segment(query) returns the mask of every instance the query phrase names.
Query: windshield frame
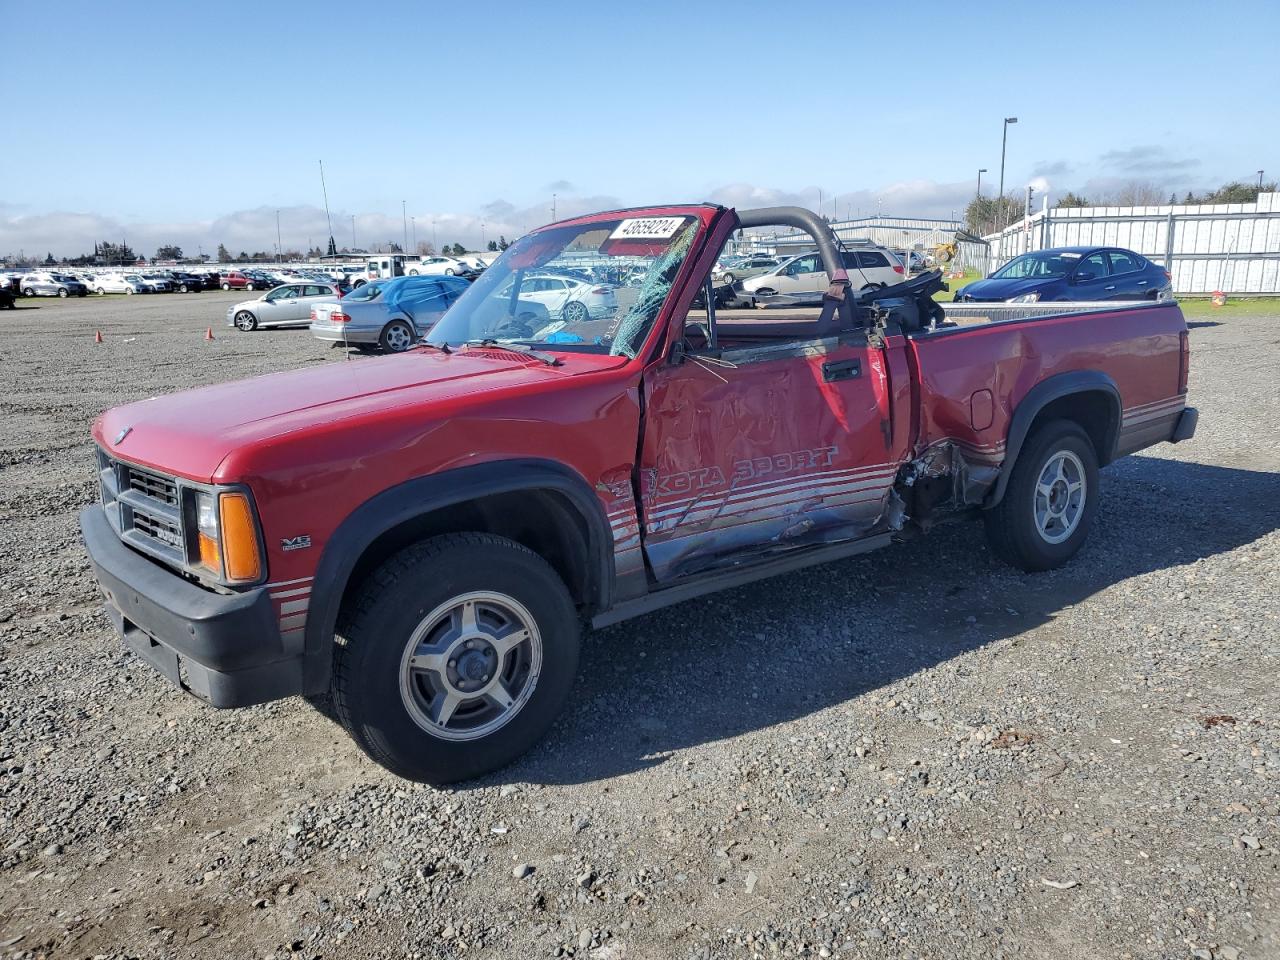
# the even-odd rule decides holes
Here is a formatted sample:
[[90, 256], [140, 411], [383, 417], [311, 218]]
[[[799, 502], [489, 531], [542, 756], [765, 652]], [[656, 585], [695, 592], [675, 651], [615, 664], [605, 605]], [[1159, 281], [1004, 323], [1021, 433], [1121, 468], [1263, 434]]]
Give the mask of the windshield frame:
[[[693, 235], [663, 299], [647, 327], [629, 349], [614, 350], [620, 340], [614, 339], [610, 344], [560, 342], [531, 339], [491, 341], [498, 350], [506, 343], [553, 353], [570, 353], [620, 357], [629, 361], [650, 356], [655, 339], [664, 336], [678, 301], [687, 290], [689, 280], [703, 256], [713, 223], [725, 208], [708, 204], [684, 204], [605, 211], [560, 221], [537, 228], [515, 242], [494, 261], [434, 326], [425, 341], [429, 346], [455, 348], [460, 344], [433, 337], [445, 326], [449, 315], [476, 293], [481, 293], [477, 304], [527, 273], [557, 272], [556, 267], [546, 264], [505, 270], [505, 261], [525, 245], [521, 242], [542, 234], [574, 228], [589, 228], [595, 225], [630, 219], [681, 217], [692, 219]], [[661, 255], [645, 265], [650, 269], [661, 259]], [[466, 341], [463, 345], [479, 345], [479, 341]]]

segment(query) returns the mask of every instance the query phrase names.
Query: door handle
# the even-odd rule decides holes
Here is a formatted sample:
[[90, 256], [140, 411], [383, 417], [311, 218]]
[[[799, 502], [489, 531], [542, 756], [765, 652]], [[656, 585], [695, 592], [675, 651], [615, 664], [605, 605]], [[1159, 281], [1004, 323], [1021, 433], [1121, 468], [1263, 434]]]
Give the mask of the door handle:
[[828, 382], [851, 379], [859, 377], [861, 373], [861, 364], [860, 359], [855, 359], [825, 362], [822, 368], [824, 382]]
[[1142, 280], [1144, 281], [1139, 281], [1137, 285], [1141, 286], [1142, 285], [1147, 285], [1148, 281]]
[[1115, 288], [1114, 284], [1109, 286], [1106, 286], [1104, 289], [1107, 291], [1113, 291]]

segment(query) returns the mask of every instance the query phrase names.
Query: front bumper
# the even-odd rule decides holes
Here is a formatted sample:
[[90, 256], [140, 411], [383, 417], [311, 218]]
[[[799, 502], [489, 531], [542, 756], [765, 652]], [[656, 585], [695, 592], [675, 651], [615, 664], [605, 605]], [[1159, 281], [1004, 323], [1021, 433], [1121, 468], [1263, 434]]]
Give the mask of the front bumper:
[[302, 651], [285, 651], [273, 605], [265, 587], [232, 594], [218, 594], [202, 588], [126, 546], [115, 533], [100, 505], [83, 508], [79, 516], [83, 539], [96, 576], [107, 597], [106, 612], [129, 649], [140, 656], [175, 685], [216, 707], [242, 707], [304, 693]]

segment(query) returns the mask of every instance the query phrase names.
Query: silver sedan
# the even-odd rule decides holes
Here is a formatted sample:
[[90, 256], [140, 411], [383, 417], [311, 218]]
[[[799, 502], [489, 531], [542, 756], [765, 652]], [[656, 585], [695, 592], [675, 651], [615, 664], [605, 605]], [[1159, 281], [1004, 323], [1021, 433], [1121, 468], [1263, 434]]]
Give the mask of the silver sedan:
[[471, 285], [464, 279], [446, 276], [406, 276], [372, 281], [354, 290], [338, 303], [317, 303], [312, 312], [311, 332], [320, 340], [346, 344], [365, 350], [379, 348], [386, 352], [402, 352], [427, 333], [439, 318]]
[[270, 290], [257, 299], [240, 302], [228, 308], [226, 316], [228, 325], [233, 326], [244, 332], [249, 332], [261, 327], [306, 326], [310, 323], [312, 307], [321, 303], [339, 300], [342, 295], [336, 284], [320, 282], [286, 284]]

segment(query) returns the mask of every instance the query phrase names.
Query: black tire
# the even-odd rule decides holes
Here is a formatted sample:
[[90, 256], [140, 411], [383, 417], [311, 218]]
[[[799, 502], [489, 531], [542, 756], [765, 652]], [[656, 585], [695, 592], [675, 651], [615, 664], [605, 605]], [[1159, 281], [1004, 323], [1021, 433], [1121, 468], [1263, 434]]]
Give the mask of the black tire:
[[188, 284], [182, 283], [179, 287], [179, 292], [184, 293], [184, 294], [189, 292]]
[[[562, 580], [544, 559], [516, 542], [487, 533], [463, 533], [434, 537], [396, 554], [370, 575], [340, 616], [335, 643], [331, 692], [333, 713], [368, 757], [399, 776], [436, 785], [470, 779], [505, 766], [533, 746], [546, 732], [566, 702], [577, 669], [581, 628], [574, 605]], [[541, 664], [526, 699], [504, 724], [485, 736], [464, 740], [447, 739], [429, 732], [414, 719], [402, 689], [401, 673], [409, 641], [424, 618], [475, 591], [504, 595], [524, 606], [541, 639]]]
[[723, 274], [722, 283], [727, 284], [731, 284], [736, 281], [736, 276], [731, 272]]
[[103, 287], [96, 287], [96, 293], [100, 296], [105, 295], [106, 291]]
[[250, 311], [240, 311], [235, 314], [234, 321], [235, 326], [242, 332], [251, 332], [257, 329], [258, 323], [255, 316]]
[[[1067, 420], [1054, 420], [1037, 427], [1027, 439], [1019, 453], [1003, 498], [997, 506], [983, 514], [989, 543], [994, 553], [1007, 563], [1028, 572], [1046, 571], [1063, 565], [1077, 553], [1087, 538], [1097, 507], [1099, 496], [1099, 476], [1096, 453], [1089, 437], [1077, 423]], [[1050, 542], [1042, 532], [1037, 519], [1037, 485], [1042, 473], [1064, 451], [1075, 458], [1082, 469], [1084, 484], [1078, 518], [1072, 531], [1059, 543]]]
[[225, 281], [220, 287], [225, 291], [231, 291], [231, 285]]
[[57, 295], [59, 298], [64, 299], [69, 296], [69, 291], [65, 288], [58, 288]]
[[[379, 338], [379, 345], [382, 350], [389, 353], [403, 352], [411, 347], [417, 336], [412, 327], [404, 320], [393, 320], [384, 327]], [[402, 335], [407, 335], [407, 344], [404, 340]]]
[[37, 293], [28, 286], [26, 289], [21, 292], [24, 297], [34, 297]]

